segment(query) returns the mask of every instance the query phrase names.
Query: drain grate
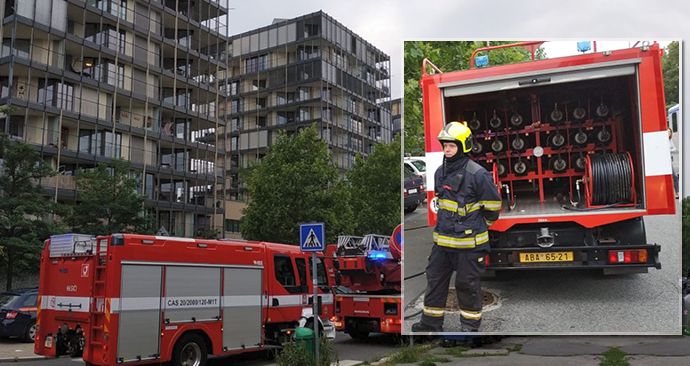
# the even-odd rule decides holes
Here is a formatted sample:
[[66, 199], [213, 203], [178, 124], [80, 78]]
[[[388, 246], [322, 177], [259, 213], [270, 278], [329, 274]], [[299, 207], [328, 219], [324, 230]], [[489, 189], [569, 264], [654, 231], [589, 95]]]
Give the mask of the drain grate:
[[[447, 300], [446, 305], [446, 311], [459, 311], [459, 308], [457, 299], [456, 290], [452, 288], [449, 291]], [[485, 307], [496, 304], [498, 297], [497, 295], [487, 290], [483, 290], [483, 307]]]

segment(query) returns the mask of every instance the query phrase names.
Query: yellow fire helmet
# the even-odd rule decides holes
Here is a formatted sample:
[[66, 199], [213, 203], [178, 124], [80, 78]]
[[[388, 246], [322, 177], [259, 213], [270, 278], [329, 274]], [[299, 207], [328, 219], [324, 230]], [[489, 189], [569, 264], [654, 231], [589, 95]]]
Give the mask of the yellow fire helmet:
[[438, 135], [438, 139], [441, 143], [446, 142], [455, 142], [459, 144], [458, 146], [462, 146], [462, 153], [469, 153], [472, 149], [472, 144], [471, 131], [469, 127], [467, 127], [467, 122], [463, 121], [462, 123], [460, 122], [454, 121], [447, 124], [444, 128]]

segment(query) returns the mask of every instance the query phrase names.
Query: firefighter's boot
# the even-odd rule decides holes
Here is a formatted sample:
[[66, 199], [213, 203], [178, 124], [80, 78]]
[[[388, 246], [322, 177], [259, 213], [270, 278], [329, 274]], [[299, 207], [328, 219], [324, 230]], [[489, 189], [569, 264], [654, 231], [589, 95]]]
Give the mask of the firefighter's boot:
[[414, 323], [411, 328], [412, 332], [443, 332], [442, 326], [437, 326], [439, 327], [432, 326], [420, 321], [421, 322]]

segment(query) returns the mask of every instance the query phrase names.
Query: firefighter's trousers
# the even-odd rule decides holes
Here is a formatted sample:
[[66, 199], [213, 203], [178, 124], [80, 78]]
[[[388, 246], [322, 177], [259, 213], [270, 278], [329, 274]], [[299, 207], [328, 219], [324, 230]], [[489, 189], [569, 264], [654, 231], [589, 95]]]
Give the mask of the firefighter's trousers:
[[457, 249], [445, 248], [434, 244], [426, 267], [427, 287], [425, 296], [423, 313], [421, 321], [426, 325], [433, 328], [441, 328], [443, 324], [450, 280], [454, 270], [456, 273], [455, 286], [461, 318], [462, 331], [477, 331], [480, 325], [483, 300], [480, 281], [480, 276], [485, 268], [484, 257], [487, 252], [474, 249]]

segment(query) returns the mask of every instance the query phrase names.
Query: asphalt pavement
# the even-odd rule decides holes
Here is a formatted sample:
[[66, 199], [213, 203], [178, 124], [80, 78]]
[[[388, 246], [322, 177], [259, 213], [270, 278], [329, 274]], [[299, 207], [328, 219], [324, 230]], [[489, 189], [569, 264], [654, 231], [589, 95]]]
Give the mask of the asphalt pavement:
[[[587, 270], [565, 271], [527, 271], [500, 273], [496, 278], [483, 280], [483, 288], [497, 295], [498, 302], [484, 309], [481, 332], [507, 334], [635, 334], [678, 335], [681, 330], [681, 299], [680, 295], [681, 261], [681, 218], [679, 205], [677, 215], [664, 215], [648, 216], [644, 218], [647, 232], [647, 242], [661, 244], [660, 260], [662, 264], [662, 270], [651, 269], [645, 274], [605, 276], [599, 271]], [[420, 318], [418, 314], [421, 309], [426, 282], [425, 276], [407, 278], [424, 270], [431, 247], [431, 228], [426, 227], [426, 207], [420, 207], [414, 212], [405, 216], [404, 285], [404, 298], [406, 319], [404, 331], [409, 333], [409, 326]], [[459, 313], [448, 313], [443, 327], [448, 332], [460, 331]]]
[[[339, 359], [339, 366], [349, 366], [378, 360], [395, 352], [401, 346], [391, 335], [373, 334], [365, 341], [351, 339], [348, 335], [338, 331], [334, 345]], [[0, 363], [21, 361], [21, 366], [73, 366], [84, 365], [83, 359], [79, 358], [62, 357], [57, 359], [46, 359], [33, 353], [33, 344], [20, 342], [13, 339], [0, 339]], [[263, 352], [253, 352], [247, 354], [213, 359], [209, 360], [209, 366], [235, 365], [240, 366], [273, 366], [277, 364]]]

